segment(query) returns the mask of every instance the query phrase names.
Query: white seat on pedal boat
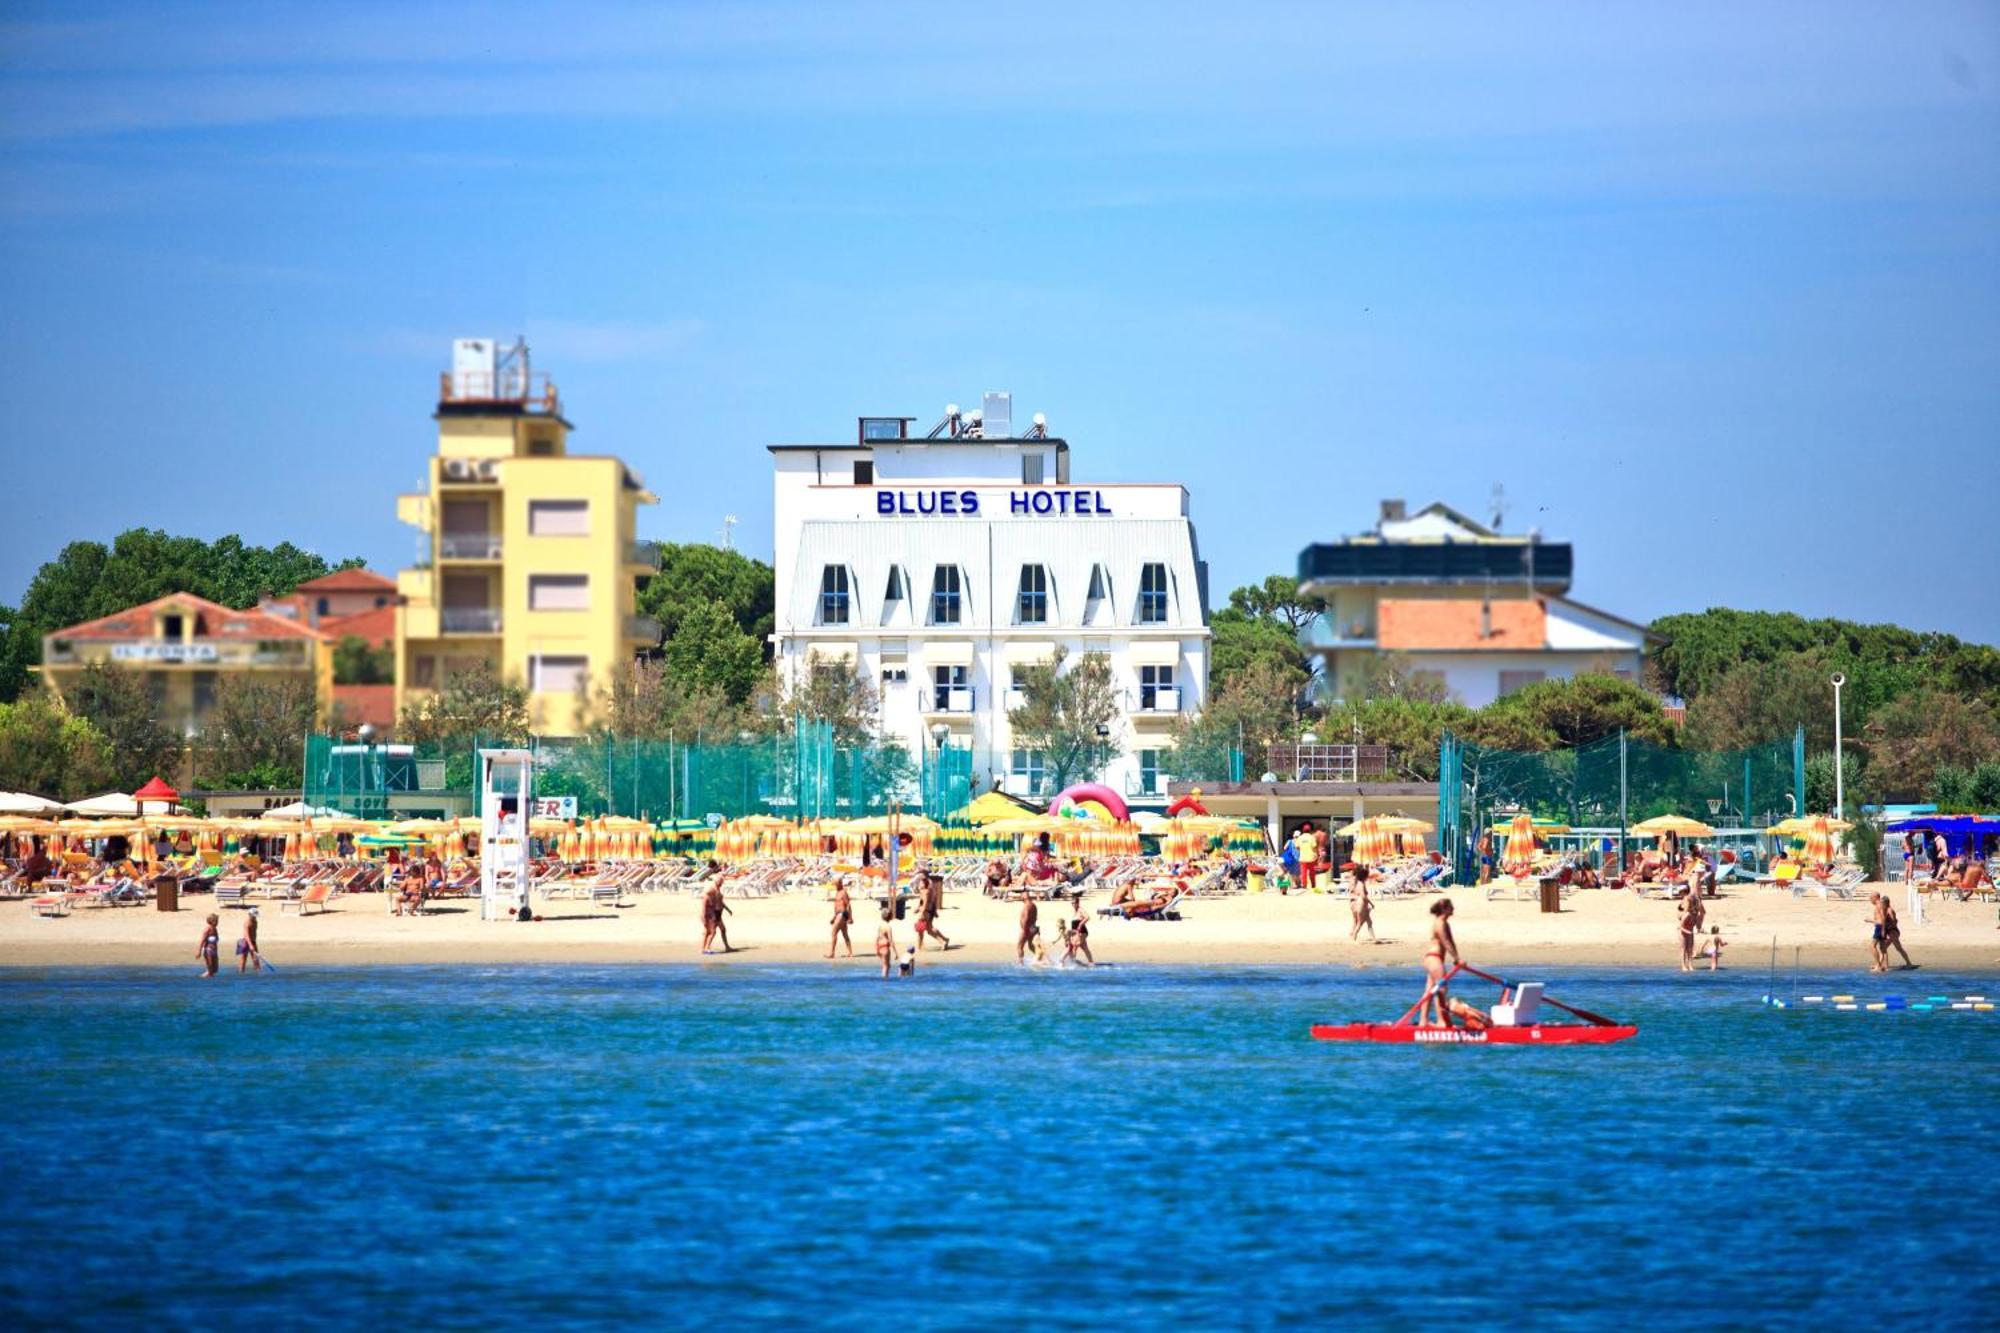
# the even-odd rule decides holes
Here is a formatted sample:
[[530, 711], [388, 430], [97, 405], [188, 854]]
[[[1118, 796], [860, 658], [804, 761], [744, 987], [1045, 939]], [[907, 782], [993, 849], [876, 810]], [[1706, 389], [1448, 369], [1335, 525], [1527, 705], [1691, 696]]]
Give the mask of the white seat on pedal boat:
[[1496, 1004], [1492, 1009], [1491, 1018], [1494, 1025], [1509, 1027], [1534, 1025], [1541, 1001], [1545, 983], [1523, 983], [1517, 988], [1513, 1002]]

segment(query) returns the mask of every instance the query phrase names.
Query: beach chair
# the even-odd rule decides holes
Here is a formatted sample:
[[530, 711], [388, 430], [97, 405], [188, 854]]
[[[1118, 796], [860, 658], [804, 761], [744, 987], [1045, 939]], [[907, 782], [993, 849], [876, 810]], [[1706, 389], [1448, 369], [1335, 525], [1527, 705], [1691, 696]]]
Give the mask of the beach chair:
[[1515, 988], [1513, 1001], [1495, 1004], [1491, 1011], [1490, 1018], [1492, 1025], [1502, 1027], [1533, 1026], [1542, 998], [1545, 983], [1524, 983]]
[[31, 915], [38, 917], [55, 918], [69, 916], [71, 911], [72, 896], [68, 891], [42, 895], [32, 900], [30, 907]]
[[245, 883], [239, 881], [234, 883], [218, 882], [215, 887], [215, 901], [218, 908], [233, 906], [242, 907], [247, 905], [246, 900], [251, 888]]
[[310, 885], [298, 898], [282, 900], [279, 904], [280, 914], [289, 909], [295, 910], [303, 917], [311, 914], [311, 909], [317, 905], [323, 913], [331, 899], [337, 891], [337, 884], [331, 880], [323, 880]]

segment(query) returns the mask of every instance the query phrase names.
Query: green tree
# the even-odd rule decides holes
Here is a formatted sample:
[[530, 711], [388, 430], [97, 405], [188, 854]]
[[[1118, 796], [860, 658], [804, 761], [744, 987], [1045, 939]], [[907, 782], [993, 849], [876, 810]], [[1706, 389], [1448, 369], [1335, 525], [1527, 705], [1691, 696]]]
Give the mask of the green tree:
[[71, 713], [87, 720], [109, 744], [112, 756], [111, 777], [113, 786], [126, 791], [134, 790], [154, 775], [171, 778], [178, 768], [184, 741], [159, 720], [148, 685], [139, 674], [101, 661], [87, 664], [67, 689], [66, 702]]
[[14, 629], [20, 621], [20, 613], [13, 607], [0, 605], [0, 701], [16, 699], [21, 696], [29, 681], [29, 667], [39, 659], [39, 637], [26, 629], [17, 634]]
[[714, 602], [724, 607], [738, 628], [756, 644], [762, 657], [774, 624], [775, 584], [771, 567], [734, 550], [703, 544], [661, 544], [661, 570], [649, 579], [639, 596], [639, 611], [660, 621], [666, 640], [676, 637], [685, 618]]
[[1224, 779], [1230, 770], [1229, 755], [1239, 747], [1244, 754], [1244, 771], [1252, 776], [1266, 770], [1271, 744], [1292, 739], [1298, 734], [1302, 701], [1309, 679], [1303, 669], [1274, 658], [1259, 658], [1228, 679], [1220, 689], [1211, 693], [1206, 709], [1199, 716], [1185, 716], [1176, 724], [1171, 769], [1177, 778], [1212, 780]]
[[732, 736], [749, 724], [743, 710], [718, 687], [683, 684], [662, 660], [644, 659], [626, 663], [613, 670], [589, 709], [590, 728], [621, 739], [694, 743], [703, 735]]
[[1392, 768], [1399, 781], [1428, 782], [1437, 780], [1440, 742], [1446, 729], [1488, 745], [1490, 738], [1470, 736], [1478, 715], [1458, 702], [1385, 697], [1344, 702], [1329, 709], [1317, 729], [1328, 740], [1388, 746]]
[[1109, 658], [1102, 653], [1085, 653], [1066, 671], [1067, 653], [1060, 648], [1051, 659], [1021, 668], [1018, 675], [1023, 704], [1009, 711], [1009, 723], [1016, 746], [1043, 755], [1048, 775], [1057, 789], [1097, 775], [1119, 753], [1113, 730], [1123, 716], [1122, 699], [1113, 681]]
[[1974, 769], [2000, 758], [2000, 719], [1985, 701], [1946, 691], [1925, 691], [1904, 696], [1878, 711], [1868, 724], [1864, 739], [1868, 766], [1877, 790], [1887, 798], [1922, 796], [1936, 781], [1940, 768]]
[[742, 628], [725, 603], [711, 599], [696, 601], [681, 610], [674, 629], [665, 642], [664, 657], [671, 675], [686, 688], [718, 690], [733, 703], [745, 702], [762, 679], [763, 646]]
[[801, 716], [810, 721], [830, 724], [836, 744], [847, 747], [879, 744], [879, 691], [857, 673], [853, 663], [812, 656], [806, 669], [784, 690], [780, 714], [787, 720]]
[[2000, 648], [1966, 643], [1955, 637], [1884, 624], [1866, 624], [1830, 618], [1810, 620], [1791, 613], [1750, 612], [1716, 608], [1700, 613], [1663, 617], [1650, 627], [1663, 640], [1651, 652], [1648, 671], [1663, 690], [1693, 702], [1744, 664], [1771, 663], [1800, 653], [1817, 652], [1830, 668], [1844, 671], [1850, 679], [1847, 690], [1862, 718], [1879, 705], [1919, 689], [1943, 689], [1976, 696], [2000, 706]]
[[1520, 719], [1525, 730], [1546, 735], [1550, 746], [1577, 747], [1623, 731], [1631, 738], [1666, 747], [1676, 745], [1679, 737], [1656, 696], [1639, 685], [1605, 673], [1585, 672], [1570, 678], [1538, 681], [1499, 699], [1482, 712], [1482, 724], [1495, 725], [1510, 716]]
[[1235, 589], [1229, 595], [1228, 604], [1211, 615], [1210, 688], [1212, 695], [1226, 688], [1231, 679], [1258, 662], [1268, 662], [1308, 673], [1309, 663], [1299, 639], [1324, 611], [1324, 601], [1299, 597], [1297, 580], [1289, 575], [1273, 574], [1261, 581]]
[[[1823, 649], [1812, 649], [1765, 660], [1750, 660], [1718, 676], [1710, 687], [1687, 705], [1686, 737], [1689, 747], [1713, 750], [1740, 749], [1790, 735], [1804, 725], [1809, 749], [1818, 752], [1832, 749], [1834, 696], [1830, 678], [1840, 667]], [[1845, 732], [1850, 738], [1862, 732], [1860, 711], [1852, 692], [1842, 691]]]
[[[300, 583], [332, 571], [326, 559], [285, 542], [269, 548], [249, 546], [232, 534], [212, 543], [151, 529], [132, 529], [120, 534], [110, 546], [94, 541], [72, 542], [36, 572], [7, 628], [7, 642], [0, 646], [0, 699], [13, 698], [25, 681], [18, 671], [10, 674], [5, 663], [38, 663], [43, 635], [176, 592], [187, 592], [240, 610], [255, 604], [261, 594], [283, 596]], [[339, 568], [358, 567], [360, 560], [348, 560]]]
[[1357, 693], [1361, 699], [1397, 698], [1436, 703], [1443, 703], [1452, 697], [1442, 673], [1421, 668], [1409, 654], [1390, 651], [1374, 653], [1368, 660], [1360, 675]]
[[111, 744], [88, 721], [65, 712], [46, 692], [34, 689], [12, 704], [0, 703], [0, 789], [23, 791], [67, 801], [102, 792], [114, 784]]
[[315, 684], [308, 678], [291, 674], [238, 673], [223, 676], [218, 682], [214, 702], [203, 721], [196, 747], [200, 786], [236, 789], [287, 788], [302, 782], [305, 740], [320, 719]]
[[342, 637], [336, 644], [333, 655], [334, 683], [341, 685], [372, 685], [391, 684], [394, 680], [394, 649], [388, 646], [375, 647], [358, 635], [349, 634]]
[[1228, 609], [1246, 618], [1273, 623], [1284, 629], [1295, 643], [1326, 610], [1325, 600], [1317, 597], [1301, 597], [1299, 580], [1290, 574], [1271, 574], [1258, 583], [1236, 588], [1229, 594]]
[[475, 738], [494, 744], [518, 744], [526, 741], [529, 730], [528, 693], [524, 686], [500, 676], [490, 663], [482, 662], [449, 673], [442, 688], [407, 705], [398, 726], [398, 737], [412, 744], [450, 748], [471, 742]]

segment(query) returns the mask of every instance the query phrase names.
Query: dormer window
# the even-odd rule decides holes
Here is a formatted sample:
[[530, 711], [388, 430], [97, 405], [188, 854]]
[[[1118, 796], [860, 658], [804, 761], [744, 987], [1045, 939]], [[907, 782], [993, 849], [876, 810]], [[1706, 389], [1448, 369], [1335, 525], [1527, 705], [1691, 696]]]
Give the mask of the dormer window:
[[1148, 563], [1142, 567], [1137, 620], [1141, 624], [1164, 624], [1168, 615], [1168, 584], [1166, 566], [1162, 563]]
[[846, 625], [849, 621], [850, 597], [850, 578], [848, 569], [842, 565], [826, 565], [823, 570], [819, 602], [819, 623], [826, 625]]
[[956, 565], [940, 565], [935, 568], [931, 598], [931, 623], [941, 625], [961, 623], [962, 611], [962, 575]]
[[163, 638], [176, 641], [182, 639], [184, 631], [184, 618], [178, 614], [168, 614], [162, 617], [161, 626], [161, 634]]
[[1092, 567], [1085, 604], [1083, 620], [1086, 625], [1098, 625], [1108, 622], [1111, 591], [1111, 583], [1107, 569], [1101, 563]]
[[1017, 602], [1017, 623], [1025, 625], [1038, 625], [1048, 621], [1048, 576], [1046, 567], [1039, 564], [1027, 564], [1021, 570]]

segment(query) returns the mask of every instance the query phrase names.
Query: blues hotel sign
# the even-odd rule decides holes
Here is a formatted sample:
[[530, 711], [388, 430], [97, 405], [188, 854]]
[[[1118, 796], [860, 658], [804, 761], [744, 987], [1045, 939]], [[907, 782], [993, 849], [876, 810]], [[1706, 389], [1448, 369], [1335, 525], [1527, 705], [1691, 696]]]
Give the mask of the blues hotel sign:
[[[877, 514], [888, 516], [977, 516], [981, 514], [981, 497], [975, 489], [954, 490], [876, 490]], [[1038, 487], [1009, 491], [1008, 512], [1014, 515], [1037, 516], [1110, 516], [1113, 512], [1100, 490]]]

